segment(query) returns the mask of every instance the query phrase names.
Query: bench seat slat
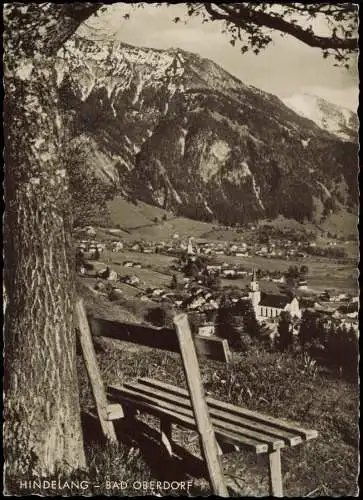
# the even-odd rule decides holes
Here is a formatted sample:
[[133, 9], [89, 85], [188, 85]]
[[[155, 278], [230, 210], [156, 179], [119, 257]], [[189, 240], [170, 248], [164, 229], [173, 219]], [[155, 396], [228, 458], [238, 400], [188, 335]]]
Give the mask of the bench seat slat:
[[[175, 414], [184, 416], [192, 420], [195, 427], [194, 416], [192, 410], [163, 400], [155, 396], [146, 395], [133, 390], [122, 387], [110, 386], [110, 390], [112, 397], [118, 397], [122, 400], [125, 396], [129, 399], [134, 400], [137, 404], [146, 402], [149, 405], [156, 406], [159, 410], [164, 411], [164, 409], [171, 411]], [[236, 442], [237, 444], [241, 442], [240, 436], [251, 438], [259, 442], [267, 444], [272, 451], [284, 447], [285, 444], [283, 440], [265, 434], [256, 430], [247, 429], [241, 426], [230, 423], [227, 424], [223, 421], [211, 415], [211, 419], [215, 432], [218, 430], [222, 430], [230, 431], [237, 436]]]
[[[222, 410], [211, 407], [209, 407], [210, 416], [224, 421], [227, 429], [230, 424], [234, 424], [250, 430], [260, 432], [279, 440], [283, 440], [286, 445], [293, 446], [300, 444], [302, 440], [301, 436], [295, 434], [290, 431], [286, 431], [272, 426], [256, 422], [250, 419], [241, 417]], [[141, 384], [135, 383], [125, 383], [123, 387], [151, 396], [157, 396], [168, 401], [177, 403], [191, 410], [191, 404], [189, 399], [185, 397], [176, 396], [168, 392]]]
[[[143, 410], [160, 418], [169, 417], [172, 422], [186, 428], [196, 431], [196, 424], [194, 418], [165, 408], [158, 407], [145, 401], [139, 400], [132, 396], [120, 395], [116, 396], [115, 393], [110, 395], [112, 399], [120, 401], [121, 400], [123, 405]], [[227, 443], [232, 444], [238, 443], [253, 451], [257, 454], [268, 452], [268, 445], [248, 437], [235, 434], [230, 431], [226, 431], [219, 428], [214, 429], [217, 440]]]
[[[210, 409], [215, 408], [225, 410], [234, 414], [249, 418], [255, 421], [264, 423], [286, 431], [291, 431], [292, 433], [300, 435], [305, 440], [316, 439], [319, 433], [315, 430], [301, 428], [298, 424], [280, 419], [254, 411], [253, 411], [208, 397], [205, 398]], [[188, 398], [188, 391], [184, 389], [149, 378], [140, 378], [137, 382], [153, 387], [163, 389], [179, 396]]]

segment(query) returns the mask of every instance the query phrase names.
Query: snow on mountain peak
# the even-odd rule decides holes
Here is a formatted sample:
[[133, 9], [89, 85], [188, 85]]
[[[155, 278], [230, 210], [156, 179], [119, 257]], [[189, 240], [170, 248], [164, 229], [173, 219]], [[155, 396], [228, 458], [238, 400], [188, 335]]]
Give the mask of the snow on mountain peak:
[[311, 120], [317, 124], [321, 128], [335, 135], [344, 141], [355, 141], [357, 136], [358, 122], [356, 114], [346, 108], [337, 105], [321, 97], [306, 93], [296, 94], [282, 99], [284, 104], [302, 116]]

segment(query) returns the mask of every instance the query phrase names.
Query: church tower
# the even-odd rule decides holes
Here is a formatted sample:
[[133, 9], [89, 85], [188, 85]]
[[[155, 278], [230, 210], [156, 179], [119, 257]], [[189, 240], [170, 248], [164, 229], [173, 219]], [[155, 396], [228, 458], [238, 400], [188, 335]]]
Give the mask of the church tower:
[[259, 285], [257, 281], [256, 272], [255, 268], [253, 269], [252, 278], [249, 287], [249, 297], [256, 312], [257, 314], [257, 306], [259, 305], [261, 298], [261, 293], [259, 287]]
[[188, 256], [189, 255], [190, 255], [194, 254], [194, 250], [192, 244], [192, 238], [189, 238], [187, 249]]

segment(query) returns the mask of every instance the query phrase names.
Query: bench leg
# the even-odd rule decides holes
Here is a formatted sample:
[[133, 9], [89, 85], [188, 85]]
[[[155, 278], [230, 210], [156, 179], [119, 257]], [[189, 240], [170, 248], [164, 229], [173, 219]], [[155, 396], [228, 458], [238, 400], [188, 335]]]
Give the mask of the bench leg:
[[269, 454], [269, 461], [270, 483], [270, 492], [272, 496], [279, 497], [283, 496], [282, 480], [281, 465], [281, 460], [280, 451], [279, 449]]
[[170, 421], [161, 419], [160, 422], [161, 441], [165, 447], [165, 448], [170, 456], [172, 456], [173, 455], [171, 443], [172, 435], [172, 425]]

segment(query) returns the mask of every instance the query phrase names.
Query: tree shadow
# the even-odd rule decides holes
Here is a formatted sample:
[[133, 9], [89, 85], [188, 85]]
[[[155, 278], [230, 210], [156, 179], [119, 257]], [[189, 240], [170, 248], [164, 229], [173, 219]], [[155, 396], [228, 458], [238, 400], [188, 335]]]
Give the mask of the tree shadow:
[[[139, 449], [142, 457], [150, 470], [153, 480], [170, 482], [175, 481], [187, 481], [193, 480], [193, 485], [187, 496], [208, 496], [212, 493], [210, 488], [199, 484], [198, 480], [208, 478], [208, 473], [204, 461], [200, 458], [192, 454], [172, 440], [171, 443], [174, 455], [170, 456], [166, 448], [161, 442], [160, 433], [145, 423], [136, 419], [126, 418], [114, 422], [114, 425], [118, 442], [130, 449], [133, 447]], [[96, 412], [82, 412], [82, 424], [86, 448], [88, 445], [107, 446], [107, 441], [103, 433], [99, 420], [96, 415]], [[230, 496], [236, 496], [236, 492], [228, 487]], [[185, 496], [186, 492], [175, 492], [175, 496]]]
[[[143, 458], [150, 469], [151, 474], [156, 480], [163, 481], [187, 481], [192, 474], [195, 477], [205, 477], [205, 470], [200, 459], [191, 457], [174, 442], [173, 445], [178, 453], [171, 457], [160, 440], [160, 433], [146, 424], [138, 420], [125, 418], [125, 419], [114, 421], [114, 425], [118, 441], [127, 447], [135, 447], [139, 448]], [[97, 418], [96, 412], [82, 412], [81, 418], [85, 444], [86, 447], [94, 445], [103, 446], [107, 446], [107, 440], [103, 434], [99, 419]]]

